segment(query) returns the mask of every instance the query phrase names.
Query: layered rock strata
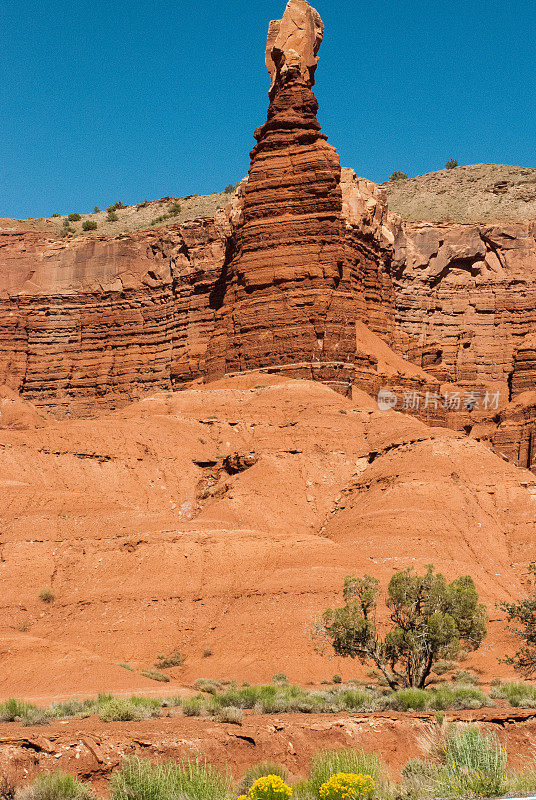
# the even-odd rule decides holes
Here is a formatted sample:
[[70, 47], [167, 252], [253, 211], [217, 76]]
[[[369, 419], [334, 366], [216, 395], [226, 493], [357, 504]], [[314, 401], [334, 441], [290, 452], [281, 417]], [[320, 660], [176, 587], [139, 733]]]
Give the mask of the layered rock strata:
[[225, 251], [225, 226], [208, 219], [166, 229], [142, 231], [108, 240], [77, 240], [66, 243], [41, 234], [3, 231], [0, 236], [0, 382], [19, 392], [21, 396], [56, 414], [82, 415], [103, 408], [113, 408], [158, 388], [167, 388], [203, 376], [205, 346], [212, 332], [214, 315], [209, 296], [220, 273]]
[[305, 0], [289, 0], [283, 19], [270, 25], [266, 58], [272, 81], [267, 122], [254, 133], [258, 142], [251, 155], [249, 178], [244, 191], [241, 222], [233, 237], [233, 251], [223, 274], [214, 337], [209, 349], [207, 376], [209, 380], [228, 374], [262, 368], [293, 368], [299, 376], [304, 370], [340, 389], [351, 386], [354, 376], [356, 345], [356, 320], [371, 322], [377, 333], [392, 334], [393, 324], [387, 253], [372, 236], [345, 223], [340, 162], [335, 149], [328, 144], [315, 115], [319, 106], [311, 90], [323, 28], [319, 16]]

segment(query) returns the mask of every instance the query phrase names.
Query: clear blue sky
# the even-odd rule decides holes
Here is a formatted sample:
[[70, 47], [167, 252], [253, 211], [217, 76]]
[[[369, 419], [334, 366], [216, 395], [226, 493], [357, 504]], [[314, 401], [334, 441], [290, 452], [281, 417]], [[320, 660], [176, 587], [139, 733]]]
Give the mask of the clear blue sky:
[[[0, 34], [0, 216], [44, 217], [56, 212], [87, 212], [119, 200], [125, 203], [218, 190], [247, 174], [253, 130], [266, 119], [268, 79], [263, 60], [267, 22], [282, 15], [286, 0], [159, 0], [53, 0], [2, 0]], [[492, 162], [536, 166], [535, 118], [536, 3], [532, 0], [393, 0], [319, 0], [315, 4], [327, 25], [315, 90], [321, 105], [319, 118], [343, 164], [376, 181], [384, 181], [395, 168], [414, 175], [441, 168], [449, 157], [463, 163]]]

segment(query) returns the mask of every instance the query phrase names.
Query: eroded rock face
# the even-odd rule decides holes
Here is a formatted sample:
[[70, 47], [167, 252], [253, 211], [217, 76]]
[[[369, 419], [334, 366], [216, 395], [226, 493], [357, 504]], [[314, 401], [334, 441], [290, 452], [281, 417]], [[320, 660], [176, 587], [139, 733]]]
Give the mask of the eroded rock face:
[[310, 89], [314, 84], [314, 75], [318, 61], [318, 52], [323, 39], [324, 31], [324, 25], [318, 12], [310, 6], [307, 0], [289, 0], [282, 20], [278, 20], [270, 22], [267, 40], [266, 55], [266, 65], [271, 77], [270, 98], [275, 94], [278, 82], [284, 80], [289, 70], [297, 70]]
[[168, 387], [203, 376], [205, 347], [213, 326], [214, 314], [209, 297], [220, 272], [225, 252], [224, 224], [206, 220], [154, 231], [141, 231], [108, 240], [57, 241], [49, 236], [25, 232], [0, 234], [0, 382], [58, 415], [82, 415], [100, 408], [113, 408], [155, 389]]
[[435, 364], [421, 364], [442, 380], [467, 385], [496, 384], [506, 400], [536, 385], [536, 371], [529, 336], [536, 328], [536, 223], [528, 221], [494, 226], [420, 223], [399, 223], [395, 230], [394, 279], [397, 323], [401, 329], [424, 348], [436, 352]]

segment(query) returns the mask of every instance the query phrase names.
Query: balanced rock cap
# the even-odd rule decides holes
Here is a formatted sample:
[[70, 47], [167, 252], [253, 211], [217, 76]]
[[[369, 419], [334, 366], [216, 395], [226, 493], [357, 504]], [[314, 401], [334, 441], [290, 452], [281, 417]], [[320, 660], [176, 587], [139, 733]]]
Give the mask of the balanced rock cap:
[[298, 70], [310, 88], [314, 85], [314, 75], [319, 59], [317, 54], [323, 39], [324, 25], [318, 12], [305, 0], [289, 0], [282, 19], [270, 22], [269, 26], [266, 51], [266, 65], [271, 77], [270, 97], [272, 97], [277, 84], [282, 80], [289, 69]]

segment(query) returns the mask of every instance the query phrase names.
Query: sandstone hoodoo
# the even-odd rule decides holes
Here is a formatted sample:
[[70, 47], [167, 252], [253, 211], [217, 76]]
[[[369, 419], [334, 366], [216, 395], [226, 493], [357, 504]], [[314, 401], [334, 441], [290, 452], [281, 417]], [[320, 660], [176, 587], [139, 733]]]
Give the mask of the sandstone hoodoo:
[[[340, 161], [335, 149], [328, 143], [317, 119], [318, 104], [312, 90], [324, 28], [319, 15], [305, 0], [289, 0], [282, 20], [270, 23], [265, 61], [271, 76], [270, 103], [267, 122], [254, 133], [258, 142], [251, 155], [250, 175], [243, 194], [240, 221], [232, 239], [231, 258], [225, 268], [216, 296], [217, 309], [214, 337], [209, 349], [207, 379], [263, 367], [283, 367], [294, 374], [324, 380], [344, 389], [352, 382], [356, 348], [356, 320], [368, 321], [366, 292], [380, 309], [389, 284], [384, 279], [386, 264], [376, 242], [354, 241], [347, 234], [343, 211]], [[382, 333], [393, 323], [388, 301], [375, 321]]]

